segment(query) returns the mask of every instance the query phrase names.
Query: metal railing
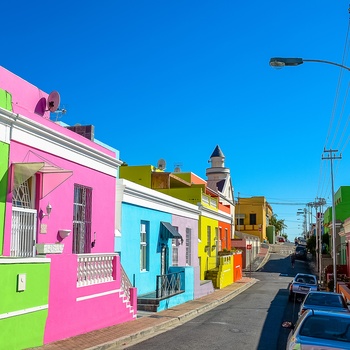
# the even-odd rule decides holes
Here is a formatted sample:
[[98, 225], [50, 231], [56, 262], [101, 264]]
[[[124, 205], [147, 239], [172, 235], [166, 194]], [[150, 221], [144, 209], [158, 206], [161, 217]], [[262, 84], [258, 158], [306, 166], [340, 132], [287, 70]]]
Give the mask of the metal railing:
[[115, 280], [113, 279], [113, 259], [119, 254], [115, 253], [110, 253], [106, 254], [77, 254], [77, 287], [103, 283]]
[[167, 297], [174, 295], [181, 291], [181, 279], [184, 275], [184, 271], [173, 273], [172, 273], [161, 275], [156, 276], [156, 298], [160, 298]]
[[32, 209], [28, 209], [13, 207], [12, 210], [12, 226], [11, 233], [10, 256], [13, 257], [35, 257], [35, 241], [36, 237], [37, 215], [37, 211]]

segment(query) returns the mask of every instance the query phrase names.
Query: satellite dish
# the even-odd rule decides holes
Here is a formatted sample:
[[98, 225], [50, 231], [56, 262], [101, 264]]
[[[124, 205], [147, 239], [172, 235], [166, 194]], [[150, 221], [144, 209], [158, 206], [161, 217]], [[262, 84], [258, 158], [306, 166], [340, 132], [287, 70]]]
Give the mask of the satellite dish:
[[165, 160], [163, 159], [159, 159], [157, 164], [157, 168], [161, 170], [165, 170], [166, 164]]
[[49, 95], [47, 99], [47, 110], [51, 112], [55, 112], [58, 108], [60, 103], [60, 96], [58, 92], [56, 91], [52, 91]]
[[181, 172], [181, 169], [178, 165], [176, 168], [175, 166], [174, 172], [178, 173]]

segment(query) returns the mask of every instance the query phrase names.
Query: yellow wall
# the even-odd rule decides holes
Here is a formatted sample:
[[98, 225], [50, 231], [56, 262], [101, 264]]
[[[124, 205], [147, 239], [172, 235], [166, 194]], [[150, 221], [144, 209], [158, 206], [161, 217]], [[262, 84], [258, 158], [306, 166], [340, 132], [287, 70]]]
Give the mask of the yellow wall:
[[[218, 229], [218, 221], [204, 216], [199, 217], [199, 223], [198, 236], [199, 234], [198, 252], [200, 263], [200, 279], [204, 281], [206, 271], [216, 268], [216, 262], [217, 256], [216, 251], [216, 247], [213, 248], [214, 245], [216, 245], [215, 238], [216, 240], [216, 229]], [[207, 229], [209, 225], [211, 232], [211, 239], [208, 243], [207, 236]]]
[[[235, 230], [242, 232], [251, 234], [257, 236], [262, 242], [266, 237], [266, 229], [267, 225], [266, 214], [268, 214], [269, 218], [272, 214], [271, 208], [266, 201], [265, 197], [261, 196], [257, 197], [245, 198], [241, 198], [240, 197], [235, 209], [236, 213], [236, 218], [243, 214], [245, 215], [244, 222], [243, 226], [237, 225]], [[250, 225], [250, 214], [256, 214], [256, 225]], [[259, 225], [261, 225], [261, 231], [259, 231]], [[237, 218], [234, 222], [237, 223]]]

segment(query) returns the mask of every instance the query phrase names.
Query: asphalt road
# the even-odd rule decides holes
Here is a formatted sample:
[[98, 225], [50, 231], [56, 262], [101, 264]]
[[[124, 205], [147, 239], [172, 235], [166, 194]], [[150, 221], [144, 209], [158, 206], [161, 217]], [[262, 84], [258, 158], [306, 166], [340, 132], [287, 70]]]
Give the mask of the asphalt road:
[[308, 262], [297, 261], [294, 270], [291, 266], [289, 254], [292, 246], [282, 245], [277, 252], [271, 254], [268, 262], [257, 272], [252, 272], [252, 277], [257, 278], [259, 281], [247, 290], [226, 303], [191, 320], [182, 325], [155, 336], [133, 346], [126, 347], [128, 349], [137, 350], [142, 349], [173, 350], [192, 349], [190, 350], [204, 349], [265, 350], [284, 349], [289, 331], [281, 327], [282, 322], [286, 320], [296, 320], [299, 304], [288, 303], [288, 285], [297, 272], [309, 272]]

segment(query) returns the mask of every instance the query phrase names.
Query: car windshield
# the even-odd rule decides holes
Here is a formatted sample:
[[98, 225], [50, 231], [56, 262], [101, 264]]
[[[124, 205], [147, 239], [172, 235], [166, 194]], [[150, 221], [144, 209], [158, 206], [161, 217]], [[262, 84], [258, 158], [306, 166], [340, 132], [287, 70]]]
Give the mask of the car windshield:
[[312, 284], [316, 284], [316, 281], [314, 277], [310, 276], [302, 275], [298, 275], [296, 278], [296, 282], [301, 283]]
[[304, 304], [313, 305], [328, 306], [333, 307], [337, 307], [342, 308], [347, 306], [343, 304], [345, 303], [344, 302], [340, 295], [332, 294], [328, 293], [326, 294], [322, 294], [310, 293], [305, 300]]
[[331, 340], [335, 340], [347, 342], [350, 342], [350, 319], [339, 316], [318, 315], [314, 315], [306, 318], [302, 324], [299, 333], [300, 336], [303, 336], [317, 338]]

